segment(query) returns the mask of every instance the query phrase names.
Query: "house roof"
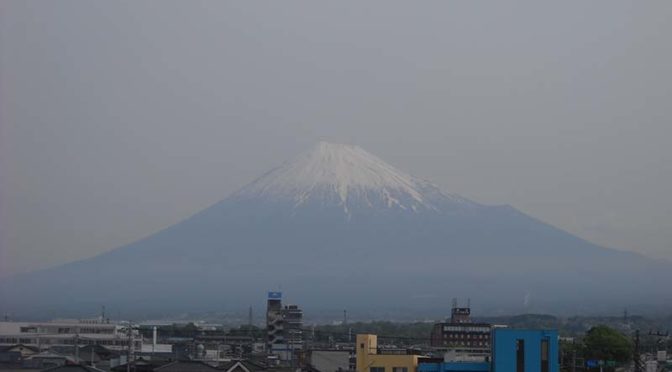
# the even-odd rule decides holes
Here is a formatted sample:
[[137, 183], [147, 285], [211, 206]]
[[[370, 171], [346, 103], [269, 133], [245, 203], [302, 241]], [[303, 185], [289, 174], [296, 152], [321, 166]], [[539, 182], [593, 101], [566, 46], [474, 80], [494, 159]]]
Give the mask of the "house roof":
[[16, 348], [21, 348], [29, 350], [36, 352], [39, 352], [39, 348], [31, 346], [22, 344], [13, 344], [15, 345], [0, 346], [0, 351], [10, 351]]
[[227, 372], [255, 372], [265, 370], [266, 368], [258, 364], [245, 360], [233, 360], [223, 364], [218, 368]]
[[74, 364], [67, 365], [59, 366], [44, 370], [44, 371], [55, 372], [104, 372], [103, 370], [93, 367], [84, 365]]
[[220, 371], [222, 370], [202, 362], [198, 361], [175, 361], [156, 368], [155, 367], [155, 371], [172, 372], [201, 372]]
[[73, 364], [77, 364], [74, 357], [50, 351], [44, 351], [27, 357], [28, 360], [51, 359], [63, 359], [67, 363]]

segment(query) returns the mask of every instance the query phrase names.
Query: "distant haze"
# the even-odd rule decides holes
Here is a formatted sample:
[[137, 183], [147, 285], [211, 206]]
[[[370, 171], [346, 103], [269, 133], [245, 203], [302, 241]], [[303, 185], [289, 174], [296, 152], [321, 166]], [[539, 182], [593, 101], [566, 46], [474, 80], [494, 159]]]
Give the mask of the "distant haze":
[[[208, 311], [238, 311], [247, 303], [259, 309], [264, 292], [270, 288], [284, 291], [310, 313], [330, 313], [345, 306], [357, 316], [388, 317], [392, 312], [421, 317], [435, 316], [450, 306], [450, 297], [471, 298], [479, 314], [525, 313], [576, 314], [607, 314], [625, 307], [638, 313], [659, 314], [672, 306], [672, 296], [666, 284], [672, 282], [669, 262], [661, 262], [637, 254], [600, 247], [544, 223], [509, 206], [487, 206], [455, 194], [445, 193], [432, 183], [410, 176], [360, 147], [321, 141], [295, 158], [256, 179], [231, 196], [185, 220], [148, 237], [94, 257], [40, 271], [4, 278], [0, 283], [0, 314], [19, 314], [24, 318], [48, 318], [51, 313], [81, 316], [95, 312], [101, 304], [113, 304], [106, 309], [138, 319]], [[77, 296], [63, 297], [63, 287]]]
[[404, 171], [438, 184], [443, 189], [486, 204], [507, 204], [600, 245], [672, 260], [672, 48], [672, 3], [616, 1], [510, 2], [271, 2], [162, 2], [5, 1], [0, 2], [0, 275], [20, 273], [88, 257], [134, 241], [181, 220], [231, 194], [253, 178], [322, 140], [359, 145]]

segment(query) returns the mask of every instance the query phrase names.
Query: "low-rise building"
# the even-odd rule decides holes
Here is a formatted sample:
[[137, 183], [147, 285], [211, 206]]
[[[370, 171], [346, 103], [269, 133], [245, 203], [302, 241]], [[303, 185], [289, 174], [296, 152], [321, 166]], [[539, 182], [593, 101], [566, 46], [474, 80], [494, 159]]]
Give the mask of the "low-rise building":
[[356, 340], [356, 372], [415, 372], [418, 365], [418, 361], [423, 357], [406, 350], [383, 350], [378, 348], [378, 343], [377, 336], [372, 334], [358, 334]]
[[[92, 320], [59, 320], [50, 322], [0, 322], [0, 346], [5, 346], [21, 344], [37, 348], [41, 350], [47, 349], [53, 346], [70, 346], [99, 345], [114, 350], [123, 350], [128, 349], [129, 341], [126, 325]], [[140, 350], [142, 345], [142, 336], [136, 331], [132, 331], [130, 342], [135, 350]]]

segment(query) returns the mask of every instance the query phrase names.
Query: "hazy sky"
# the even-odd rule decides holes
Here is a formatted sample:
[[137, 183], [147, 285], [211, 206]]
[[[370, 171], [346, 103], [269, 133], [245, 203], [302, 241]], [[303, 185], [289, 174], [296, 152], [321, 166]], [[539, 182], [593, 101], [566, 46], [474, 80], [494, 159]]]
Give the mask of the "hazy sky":
[[436, 2], [354, 2], [44, 1], [0, 1], [0, 272], [4, 275], [42, 268], [98, 254], [150, 234], [211, 205], [264, 172], [320, 140], [357, 144], [411, 174], [434, 181], [446, 190], [487, 204], [508, 204], [596, 243], [672, 259], [672, 14], [672, 1]]

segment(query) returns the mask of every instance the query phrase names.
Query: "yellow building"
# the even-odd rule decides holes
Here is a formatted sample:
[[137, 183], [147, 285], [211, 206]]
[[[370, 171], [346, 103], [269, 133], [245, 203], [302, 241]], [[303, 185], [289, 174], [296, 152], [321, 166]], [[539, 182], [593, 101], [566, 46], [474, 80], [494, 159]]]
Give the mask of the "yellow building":
[[410, 355], [406, 353], [392, 352], [384, 352], [378, 350], [377, 339], [377, 335], [367, 334], [358, 334], [356, 339], [357, 343], [356, 358], [356, 372], [416, 372], [418, 364], [418, 359], [422, 357], [418, 355]]

